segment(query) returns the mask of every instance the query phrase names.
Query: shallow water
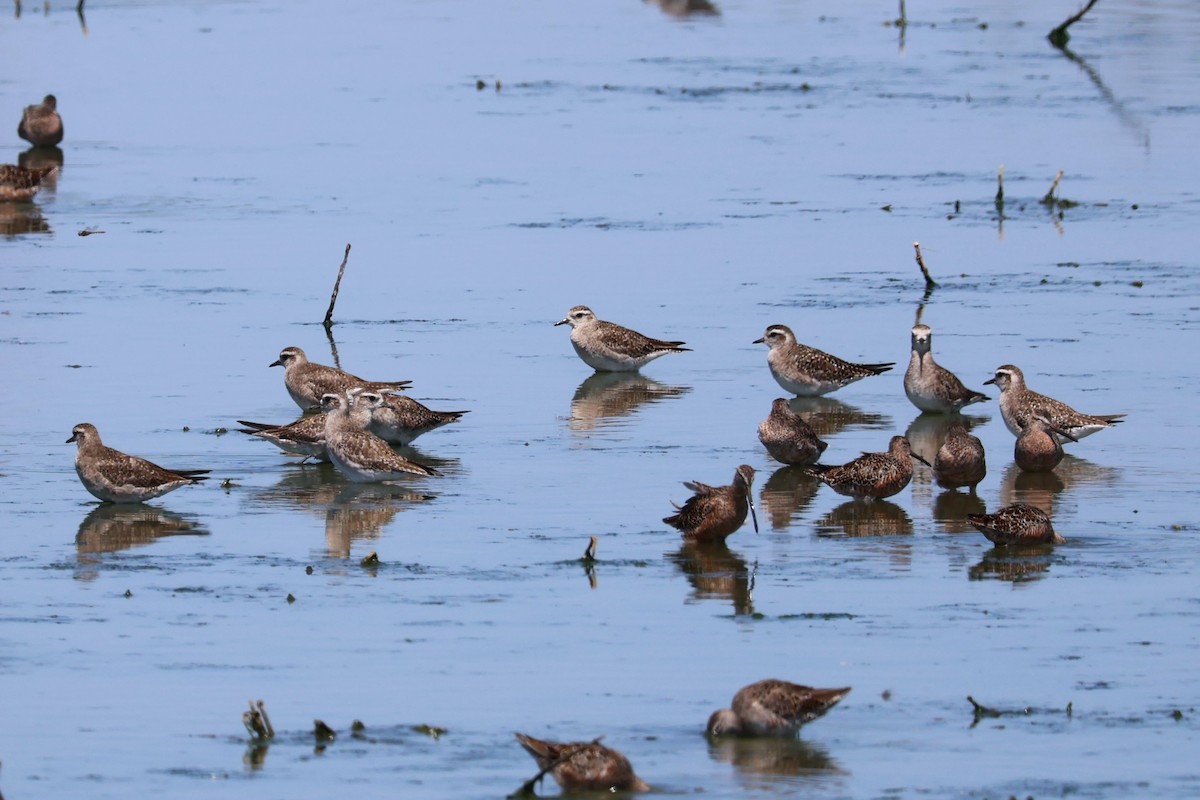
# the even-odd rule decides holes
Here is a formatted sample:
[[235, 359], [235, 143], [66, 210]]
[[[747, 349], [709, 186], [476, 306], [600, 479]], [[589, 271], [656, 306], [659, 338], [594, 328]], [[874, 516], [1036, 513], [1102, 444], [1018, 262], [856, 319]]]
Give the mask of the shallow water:
[[[907, 29], [887, 25], [895, 6], [720, 2], [720, 14], [677, 18], [650, 4], [503, 4], [89, 3], [84, 24], [68, 7], [29, 7], [0, 21], [10, 72], [0, 85], [8, 116], [53, 90], [67, 125], [61, 175], [31, 206], [0, 211], [0, 352], [14, 381], [0, 435], [0, 704], [0, 784], [7, 797], [247, 796], [501, 797], [537, 771], [510, 732], [570, 740], [603, 736], [661, 793], [733, 797], [1187, 796], [1197, 793], [1197, 486], [1192, 474], [1198, 272], [1194, 246], [1199, 12], [1186, 2], [1102, 3], [1075, 28], [1068, 58], [1043, 40], [1064, 12], [1033, 3], [913, 4]], [[754, 434], [779, 390], [754, 339], [771, 323], [790, 324], [802, 340], [855, 360], [899, 362], [897, 369], [801, 407], [817, 421], [834, 464], [906, 431], [921, 448], [940, 436], [939, 420], [919, 417], [901, 390], [910, 328], [917, 316], [934, 328], [937, 359], [976, 387], [1001, 363], [1020, 364], [1032, 387], [1093, 413], [1128, 412], [1127, 422], [1077, 444], [1052, 478], [1033, 482], [1012, 469], [1011, 440], [994, 402], [969, 409], [990, 461], [977, 497], [942, 492], [923, 469], [903, 493], [865, 509], [770, 461]], [[296, 413], [270, 363], [287, 344], [330, 362], [375, 379], [412, 378], [412, 395], [436, 408], [472, 410], [461, 422], [420, 438], [415, 452], [446, 475], [396, 486], [355, 486], [228, 429], [239, 419], [286, 422]], [[855, 691], [793, 743], [705, 742], [703, 721], [744, 683], [770, 676]], [[213, 467], [216, 479], [133, 509], [98, 508], [73, 475], [70, 427], [91, 420], [111, 445], [175, 467]], [[744, 527], [722, 550], [692, 552], [659, 519], [688, 496], [681, 480], [727, 483], [739, 462], [756, 467], [761, 534]], [[594, 377], [553, 324], [576, 302], [647, 333], [686, 340], [695, 352], [661, 359], [629, 379]], [[1020, 499], [1046, 506], [1069, 543], [1045, 553], [999, 555], [961, 519]], [[238, 719], [247, 699], [262, 697], [280, 734], [267, 751], [252, 749]], [[345, 243], [353, 243], [329, 342], [320, 324]], [[927, 299], [911, 252], [916, 240], [940, 285]], [[1038, 203], [1061, 168], [1061, 215]], [[309, 734], [317, 717], [340, 732], [324, 749]], [[974, 721], [968, 697], [1013, 714]], [[578, 560], [591, 534], [600, 540], [594, 570]], [[1006, 168], [1003, 216], [993, 203], [998, 165]]]

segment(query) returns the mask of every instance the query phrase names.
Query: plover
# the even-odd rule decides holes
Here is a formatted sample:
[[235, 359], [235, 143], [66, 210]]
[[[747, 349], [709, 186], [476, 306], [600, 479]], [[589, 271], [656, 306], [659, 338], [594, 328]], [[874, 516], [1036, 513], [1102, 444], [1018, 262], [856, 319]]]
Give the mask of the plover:
[[356, 376], [333, 367], [310, 362], [301, 348], [292, 346], [283, 349], [278, 359], [268, 366], [283, 366], [285, 386], [292, 399], [301, 409], [306, 411], [320, 406], [322, 396], [327, 393], [342, 394], [353, 388], [361, 388], [368, 391], [383, 392], [399, 391], [412, 384], [408, 380], [380, 382], [364, 381]]
[[575, 351], [583, 361], [597, 371], [620, 372], [635, 371], [656, 358], [671, 353], [691, 351], [680, 341], [666, 341], [651, 338], [617, 324], [597, 319], [591, 309], [586, 306], [579, 305], [570, 309], [565, 318], [555, 323], [555, 327], [566, 323], [571, 326], [570, 338]]
[[951, 372], [935, 362], [931, 351], [932, 343], [932, 328], [923, 324], [918, 324], [911, 329], [911, 358], [904, 377], [904, 389], [909, 400], [922, 411], [945, 413], [957, 412], [966, 405], [990, 400], [987, 396], [969, 389]]
[[716, 711], [708, 719], [707, 732], [710, 736], [728, 735], [754, 737], [787, 737], [795, 735], [801, 726], [822, 716], [850, 692], [852, 688], [820, 689], [775, 679], [766, 679], [746, 686], [736, 693], [729, 708]]
[[26, 106], [17, 130], [19, 137], [38, 147], [46, 147], [58, 145], [63, 140], [63, 127], [61, 118], [56, 109], [56, 97], [49, 93], [40, 104]]
[[966, 486], [972, 489], [986, 477], [985, 451], [981, 441], [969, 432], [965, 424], [956, 419], [948, 429], [945, 440], [937, 452], [932, 465], [934, 476], [939, 486], [950, 489]]
[[793, 411], [785, 398], [776, 398], [773, 402], [769, 416], [759, 425], [758, 436], [760, 441], [774, 459], [784, 464], [799, 466], [805, 466], [815, 463], [826, 448], [827, 443], [819, 439], [813, 430], [800, 415]]
[[997, 367], [994, 377], [984, 383], [995, 384], [1001, 391], [999, 402], [1002, 417], [1010, 432], [1019, 436], [1034, 409], [1039, 407], [1053, 425], [1078, 440], [1121, 422], [1125, 414], [1089, 415], [1078, 412], [1061, 401], [1042, 395], [1027, 388], [1022, 370], [1010, 364]]
[[967, 518], [970, 524], [976, 528], [990, 541], [999, 546], [1046, 543], [1061, 544], [1066, 540], [1055, 532], [1047, 514], [1038, 507], [1022, 503], [1014, 503], [992, 514], [969, 514]]
[[618, 751], [600, 744], [599, 739], [589, 742], [558, 743], [539, 739], [517, 732], [514, 737], [534, 759], [542, 772], [551, 774], [562, 789], [567, 792], [586, 791], [606, 792], [629, 791], [648, 792], [651, 788], [635, 774], [629, 760]]
[[57, 170], [56, 166], [28, 169], [24, 167], [8, 164], [0, 164], [0, 202], [29, 202], [41, 188], [42, 181]]
[[126, 454], [104, 445], [95, 426], [89, 423], [74, 425], [72, 436], [65, 442], [77, 444], [75, 463], [77, 473], [86, 490], [102, 501], [116, 503], [136, 503], [155, 498], [186, 485], [200, 483], [211, 470], [169, 470], [139, 457]]
[[404, 395], [388, 394], [383, 396], [383, 404], [373, 410], [368, 430], [391, 444], [404, 446], [409, 444], [423, 434], [459, 420], [467, 411], [434, 411], [415, 400]]
[[383, 396], [374, 391], [351, 391], [344, 400], [337, 395], [328, 393], [322, 397], [322, 409], [325, 413], [325, 441], [329, 459], [346, 478], [353, 482], [378, 482], [398, 479], [406, 475], [438, 475], [436, 470], [409, 460], [398, 454], [383, 440], [367, 430], [373, 410], [383, 404]]
[[324, 435], [325, 420], [323, 414], [315, 414], [302, 417], [294, 422], [278, 425], [239, 420], [238, 423], [244, 426], [240, 431], [270, 442], [286, 453], [324, 461], [329, 460], [326, 450]]
[[904, 436], [894, 436], [890, 439], [888, 452], [869, 452], [843, 465], [835, 466], [816, 464], [808, 468], [809, 472], [840, 494], [856, 498], [885, 498], [897, 494], [909, 484], [913, 475], [912, 459], [920, 461], [928, 466], [928, 462], [912, 451], [910, 444]]
[[1020, 469], [1027, 472], [1044, 472], [1053, 470], [1061, 461], [1064, 456], [1061, 440], [1078, 441], [1076, 437], [1054, 425], [1044, 410], [1039, 407], [1032, 410], [1014, 445], [1014, 460]]
[[798, 396], [818, 396], [827, 394], [868, 376], [877, 375], [891, 369], [895, 363], [858, 364], [849, 362], [817, 349], [799, 343], [791, 329], [784, 325], [771, 325], [766, 330], [764, 337], [754, 340], [754, 344], [765, 343], [769, 346], [768, 361], [771, 373], [782, 388]]
[[713, 487], [697, 481], [684, 482], [684, 486], [696, 493], [681, 507], [675, 504], [678, 513], [663, 519], [663, 522], [679, 530], [684, 538], [691, 541], [708, 542], [722, 541], [741, 527], [749, 513], [752, 518], [755, 531], [759, 530], [750, 489], [756, 472], [749, 465], [741, 465], [736, 469], [732, 484], [727, 486]]

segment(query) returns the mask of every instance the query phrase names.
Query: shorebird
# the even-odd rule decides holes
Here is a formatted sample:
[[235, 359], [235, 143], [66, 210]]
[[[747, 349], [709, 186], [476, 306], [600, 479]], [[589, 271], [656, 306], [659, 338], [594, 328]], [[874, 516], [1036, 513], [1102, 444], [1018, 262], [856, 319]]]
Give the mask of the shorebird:
[[805, 466], [815, 463], [827, 447], [827, 443], [818, 438], [813, 430], [800, 415], [793, 411], [785, 398], [778, 398], [773, 401], [769, 416], [758, 426], [758, 437], [769, 453], [774, 459], [784, 464]]
[[958, 377], [935, 362], [931, 351], [932, 343], [932, 328], [923, 324], [918, 324], [911, 329], [911, 358], [904, 377], [904, 389], [909, 400], [922, 411], [945, 413], [957, 412], [966, 405], [989, 400], [987, 396], [966, 388]]
[[255, 436], [270, 442], [286, 453], [324, 461], [329, 460], [325, 445], [324, 433], [325, 421], [323, 413], [303, 417], [291, 423], [277, 425], [240, 420], [237, 422], [245, 427], [239, 430], [244, 433]]
[[43, 180], [57, 170], [57, 166], [43, 167], [30, 169], [10, 164], [0, 164], [0, 202], [29, 202], [40, 189]]
[[684, 482], [684, 486], [696, 493], [681, 507], [675, 504], [678, 513], [663, 519], [663, 522], [679, 530], [684, 538], [691, 541], [712, 542], [722, 541], [741, 527], [748, 513], [752, 516], [755, 532], [759, 530], [750, 491], [755, 472], [749, 465], [741, 465], [736, 469], [732, 484], [727, 486], [713, 487], [698, 481]]
[[858, 364], [849, 362], [817, 349], [798, 343], [792, 330], [784, 325], [772, 325], [767, 328], [763, 337], [754, 340], [754, 344], [765, 343], [769, 346], [768, 362], [772, 375], [783, 389], [798, 396], [817, 396], [824, 395], [866, 377], [880, 374], [891, 369], [895, 363]]
[[158, 497], [183, 486], [202, 482], [211, 470], [169, 470], [139, 457], [126, 454], [104, 445], [95, 426], [89, 423], [81, 423], [73, 427], [72, 436], [65, 442], [77, 444], [75, 463], [77, 473], [86, 490], [102, 501], [114, 503], [132, 503], [141, 502]]
[[904, 436], [892, 436], [887, 452], [866, 452], [859, 457], [843, 465], [835, 466], [816, 464], [808, 468], [809, 472], [840, 494], [856, 498], [885, 498], [894, 495], [906, 487], [911, 480], [913, 472], [911, 460], [915, 459], [929, 466], [927, 462], [912, 450], [909, 441]]
[[1042, 395], [1027, 388], [1022, 370], [1012, 365], [1003, 365], [996, 369], [994, 377], [984, 383], [999, 386], [1001, 392], [999, 403], [1002, 416], [1009, 431], [1018, 436], [1026, 425], [1034, 409], [1040, 408], [1053, 425], [1078, 440], [1121, 422], [1125, 414], [1089, 415], [1078, 412], [1061, 401]]
[[412, 398], [402, 395], [388, 394], [383, 397], [383, 404], [373, 410], [368, 430], [393, 445], [407, 445], [423, 434], [459, 420], [467, 411], [434, 411]]
[[330, 461], [349, 481], [361, 483], [393, 480], [408, 475], [439, 475], [436, 470], [409, 460], [395, 452], [384, 440], [367, 430], [374, 409], [382, 405], [384, 397], [376, 392], [351, 390], [344, 400], [337, 395], [328, 393], [322, 396], [322, 409], [325, 413], [325, 442]]
[[571, 342], [578, 356], [596, 371], [620, 372], [635, 371], [651, 361], [668, 353], [687, 352], [690, 348], [682, 347], [683, 341], [666, 341], [651, 338], [617, 324], [597, 319], [591, 309], [581, 304], [570, 309], [565, 318], [555, 323], [555, 327], [566, 323], [571, 326]]
[[766, 679], [746, 686], [736, 693], [729, 709], [720, 709], [711, 715], [707, 724], [707, 733], [711, 736], [729, 735], [755, 737], [786, 737], [795, 735], [801, 726], [822, 716], [850, 692], [852, 688], [820, 689], [774, 679]]
[[961, 421], [957, 420], [950, 425], [944, 442], [937, 452], [932, 467], [935, 479], [940, 487], [951, 489], [966, 486], [972, 489], [986, 476], [986, 465], [984, 448], [980, 440], [971, 434]]
[[38, 147], [57, 146], [63, 140], [63, 127], [61, 118], [56, 109], [56, 97], [48, 93], [41, 103], [25, 107], [22, 118], [17, 130], [19, 137]]
[[1061, 440], [1078, 441], [1076, 437], [1054, 425], [1042, 408], [1036, 408], [1031, 411], [1023, 429], [1017, 437], [1014, 448], [1014, 459], [1020, 469], [1027, 472], [1045, 472], [1053, 470], [1061, 461], [1064, 456]]
[[368, 391], [383, 392], [394, 392], [408, 387], [412, 381], [369, 382], [336, 368], [311, 362], [301, 348], [292, 346], [283, 349], [278, 359], [271, 363], [270, 367], [283, 366], [285, 386], [292, 399], [304, 412], [320, 406], [322, 396], [327, 393], [342, 394], [353, 388], [361, 388]]
[[589, 742], [558, 743], [542, 740], [520, 733], [514, 733], [515, 737], [522, 746], [535, 760], [543, 774], [550, 773], [565, 792], [586, 791], [602, 791], [606, 792], [629, 791], [649, 791], [650, 787], [635, 774], [629, 760], [618, 751], [600, 744], [599, 739]]
[[977, 529], [990, 541], [999, 546], [1046, 543], [1060, 544], [1066, 541], [1056, 533], [1047, 514], [1038, 507], [1022, 503], [1014, 503], [992, 514], [967, 514], [968, 522]]

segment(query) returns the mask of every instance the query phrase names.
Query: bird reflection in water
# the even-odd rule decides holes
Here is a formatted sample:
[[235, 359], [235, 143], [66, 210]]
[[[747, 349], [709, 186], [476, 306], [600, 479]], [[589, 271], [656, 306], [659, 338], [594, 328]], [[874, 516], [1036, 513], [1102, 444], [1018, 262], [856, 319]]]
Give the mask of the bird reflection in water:
[[937, 497], [933, 506], [933, 517], [940, 530], [946, 533], [977, 533], [976, 529], [967, 522], [967, 514], [982, 514], [987, 512], [984, 500], [974, 493], [969, 493], [952, 490], [944, 490]]
[[1014, 463], [1009, 464], [1002, 475], [1000, 487], [1000, 505], [1005, 506], [1019, 502], [1037, 506], [1053, 517], [1057, 500], [1064, 492], [1077, 486], [1088, 485], [1115, 486], [1119, 474], [1113, 469], [1067, 454], [1053, 472], [1025, 472]]
[[752, 595], [757, 565], [749, 566], [741, 556], [731, 550], [722, 542], [685, 542], [677, 552], [665, 554], [667, 558], [675, 563], [687, 577], [694, 590], [690, 600], [725, 599], [732, 601], [735, 615], [746, 615], [754, 613]]
[[104, 503], [93, 508], [82, 521], [76, 536], [77, 558], [79, 565], [90, 567], [75, 576], [90, 581], [97, 576], [96, 566], [102, 562], [98, 555], [150, 544], [163, 537], [183, 535], [206, 536], [210, 534], [195, 518], [148, 505], [138, 504], [131, 505]]
[[766, 511], [773, 530], [785, 530], [803, 512], [808, 509], [818, 492], [821, 482], [815, 477], [807, 473], [804, 467], [786, 466], [775, 471], [767, 480], [761, 491], [761, 504]]
[[795, 738], [755, 737], [709, 737], [709, 755], [715, 761], [732, 765], [741, 777], [748, 779], [776, 777], [809, 779], [813, 782], [823, 782], [831, 776], [840, 776], [846, 774], [821, 746]]
[[354, 541], [378, 539], [384, 529], [399, 512], [433, 499], [433, 495], [417, 493], [404, 486], [386, 483], [370, 484], [345, 484], [325, 510], [325, 534], [327, 551], [330, 558], [344, 559], [349, 557]]
[[887, 500], [877, 499], [871, 501], [851, 500], [837, 506], [815, 523], [818, 536], [867, 537], [907, 535], [913, 534], [913, 524], [906, 511], [901, 507]]
[[923, 413], [915, 417], [908, 427], [905, 434], [910, 443], [911, 449], [931, 464], [935, 461], [937, 453], [944, 443], [950, 428], [956, 421], [962, 423], [968, 432], [990, 420], [990, 416], [976, 416], [953, 414]]
[[789, 400], [789, 405], [794, 412], [801, 415], [820, 439], [835, 435], [844, 430], [852, 427], [856, 428], [889, 430], [893, 427], [891, 418], [874, 412], [868, 412], [831, 397], [794, 397]]
[[979, 562], [968, 569], [969, 580], [984, 580], [993, 579], [1017, 584], [1040, 580], [1048, 571], [1054, 558], [1053, 546], [1049, 544], [1033, 544], [991, 548], [987, 549]]
[[656, 6], [662, 11], [670, 16], [678, 18], [685, 18], [695, 16], [715, 16], [720, 15], [720, 10], [709, 0], [645, 0], [648, 4]]
[[47, 174], [42, 180], [40, 196], [51, 195], [55, 193], [64, 162], [64, 152], [57, 146], [49, 146], [47, 147], [30, 147], [18, 155], [18, 165], [26, 169], [35, 170], [45, 170], [52, 167], [58, 168]]
[[588, 431], [618, 423], [623, 418], [632, 415], [641, 406], [684, 395], [691, 391], [691, 387], [665, 385], [636, 372], [596, 372], [583, 381], [576, 390], [572, 399], [569, 426], [573, 431]]

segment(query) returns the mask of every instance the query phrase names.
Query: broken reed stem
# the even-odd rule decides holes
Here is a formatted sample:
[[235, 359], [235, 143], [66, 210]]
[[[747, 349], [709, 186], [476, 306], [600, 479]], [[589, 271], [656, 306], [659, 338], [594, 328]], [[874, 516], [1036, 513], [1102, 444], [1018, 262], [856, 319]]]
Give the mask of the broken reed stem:
[[348, 243], [345, 248], [344, 258], [341, 263], [332, 293], [329, 306], [325, 316], [323, 324], [327, 329], [331, 327], [332, 323], [332, 317], [336, 301], [339, 293], [341, 281], [347, 264], [348, 258], [352, 245]]
[[1056, 201], [1055, 193], [1064, 174], [1064, 170], [1059, 170], [1052, 183], [1046, 195], [1042, 198], [1041, 203], [1045, 205], [1053, 205]]
[[927, 289], [932, 289], [938, 285], [932, 278], [923, 259], [920, 247], [919, 242], [914, 242], [915, 258], [918, 265], [924, 278]]
[[598, 541], [597, 537], [593, 535], [594, 536], [590, 536], [589, 543], [583, 556], [583, 560], [589, 562], [594, 561]]
[[899, 16], [896, 24], [900, 27], [907, 27], [907, 22], [906, 7], [905, 0], [899, 0]]
[[1080, 20], [1087, 12], [1091, 10], [1098, 0], [1088, 0], [1085, 6], [1058, 26], [1051, 30], [1047, 35], [1048, 40], [1057, 48], [1064, 48], [1070, 37], [1068, 31], [1069, 27]]
[[1002, 211], [1004, 203], [1004, 189], [1003, 184], [1004, 168], [1002, 164], [998, 168], [998, 187], [994, 202], [997, 209]]

